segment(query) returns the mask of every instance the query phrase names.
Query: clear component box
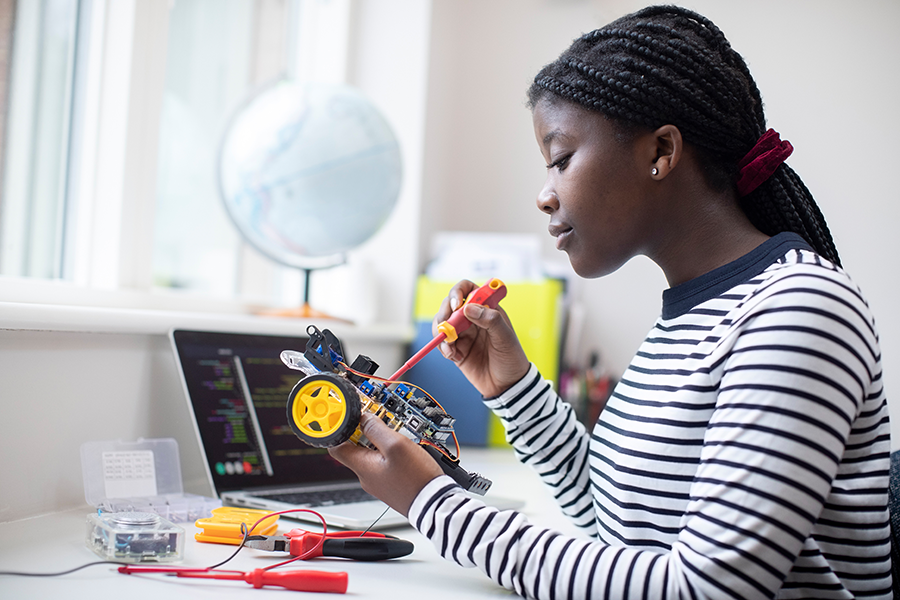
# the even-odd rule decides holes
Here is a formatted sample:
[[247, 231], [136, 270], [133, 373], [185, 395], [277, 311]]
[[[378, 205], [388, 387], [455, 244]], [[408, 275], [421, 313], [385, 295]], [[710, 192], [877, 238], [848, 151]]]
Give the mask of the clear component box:
[[113, 512], [89, 514], [87, 519], [86, 546], [104, 560], [133, 563], [163, 563], [180, 561], [183, 557], [185, 530], [154, 513], [140, 512]]
[[80, 449], [86, 501], [98, 511], [87, 515], [86, 546], [103, 559], [124, 562], [174, 562], [183, 559], [185, 530], [174, 523], [191, 522], [210, 516], [212, 509], [222, 506], [218, 499], [183, 493], [177, 441], [167, 439], [140, 439], [135, 442], [109, 441], [84, 443]]
[[211, 515], [212, 509], [221, 506], [221, 502], [216, 499], [183, 492], [178, 446], [174, 438], [140, 439], [135, 442], [109, 441], [86, 442], [81, 448], [81, 458], [86, 502], [102, 512], [140, 512], [153, 513], [173, 522], [192, 522]]

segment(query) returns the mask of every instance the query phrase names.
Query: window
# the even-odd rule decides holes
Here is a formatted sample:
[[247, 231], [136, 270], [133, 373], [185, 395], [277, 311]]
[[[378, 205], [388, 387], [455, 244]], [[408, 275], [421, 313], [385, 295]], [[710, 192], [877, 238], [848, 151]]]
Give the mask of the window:
[[0, 38], [4, 46], [1, 51], [5, 59], [0, 67], [0, 77], [5, 84], [1, 94], [7, 110], [0, 111], [0, 130], [6, 139], [0, 150], [0, 167], [2, 175], [2, 199], [0, 203], [0, 274], [46, 278], [59, 278], [63, 276], [66, 206], [72, 111], [75, 95], [74, 77], [78, 36], [78, 4], [67, 0], [48, 0], [44, 2], [0, 2]]
[[242, 0], [178, 0], [172, 7], [169, 18], [166, 68], [159, 130], [158, 167], [153, 254], [153, 282], [156, 286], [194, 290], [221, 297], [240, 294], [240, 275], [245, 262], [253, 259], [232, 225], [219, 197], [216, 164], [221, 136], [232, 115], [255, 89], [271, 80], [286, 74], [290, 32], [287, 27], [289, 7], [287, 2], [246, 2]]
[[346, 71], [349, 0], [172, 0], [168, 2], [122, 2], [115, 0], [0, 0], [0, 40], [11, 45], [0, 49], [0, 95], [8, 104], [0, 119], [0, 133], [5, 141], [0, 152], [0, 277], [59, 280], [92, 290], [153, 292], [154, 300], [141, 300], [146, 307], [185, 292], [236, 304], [298, 304], [303, 292], [303, 273], [273, 264], [241, 241], [218, 196], [215, 164], [220, 136], [231, 115], [257, 87], [285, 75], [343, 80]]

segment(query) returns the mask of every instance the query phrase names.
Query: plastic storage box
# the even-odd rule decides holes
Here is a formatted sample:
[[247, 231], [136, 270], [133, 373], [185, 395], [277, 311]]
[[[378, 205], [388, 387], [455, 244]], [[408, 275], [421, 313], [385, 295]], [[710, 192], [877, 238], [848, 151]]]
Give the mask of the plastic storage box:
[[135, 442], [109, 441], [86, 442], [81, 448], [81, 457], [86, 501], [101, 513], [135, 512], [156, 514], [172, 522], [192, 522], [211, 515], [212, 509], [222, 505], [217, 499], [183, 492], [177, 441], [170, 438], [158, 439], [140, 439]]
[[185, 537], [185, 530], [154, 513], [140, 512], [109, 512], [88, 514], [85, 545], [104, 560], [133, 563], [144, 563], [148, 562], [161, 563], [176, 562], [182, 560]]

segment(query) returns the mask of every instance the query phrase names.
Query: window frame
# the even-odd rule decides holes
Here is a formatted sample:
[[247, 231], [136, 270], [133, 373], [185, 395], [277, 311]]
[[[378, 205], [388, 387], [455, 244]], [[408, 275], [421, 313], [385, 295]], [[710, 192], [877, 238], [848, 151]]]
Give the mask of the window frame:
[[[165, 77], [170, 0], [81, 0], [79, 7], [79, 34], [72, 122], [66, 191], [67, 199], [61, 278], [52, 280], [0, 275], [0, 301], [101, 307], [245, 313], [256, 298], [240, 293], [231, 299], [213, 298], [194, 292], [153, 287], [153, 226], [155, 211], [160, 117]], [[290, 24], [298, 34], [290, 37], [288, 69], [296, 78], [335, 82], [347, 81], [352, 0], [287, 0]], [[294, 285], [299, 291], [302, 277], [294, 270], [274, 266], [261, 256], [242, 250], [247, 262], [241, 270], [258, 272], [282, 285]], [[244, 288], [259, 284], [259, 278], [245, 283]]]

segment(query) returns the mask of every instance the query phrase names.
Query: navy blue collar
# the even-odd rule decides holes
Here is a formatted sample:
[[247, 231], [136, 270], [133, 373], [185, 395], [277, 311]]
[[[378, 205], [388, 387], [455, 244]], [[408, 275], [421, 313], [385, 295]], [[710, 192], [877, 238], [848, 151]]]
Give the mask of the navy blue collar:
[[749, 253], [729, 263], [681, 284], [663, 291], [662, 319], [670, 319], [683, 315], [695, 307], [760, 274], [774, 262], [792, 249], [812, 250], [809, 244], [798, 234], [791, 232], [782, 232], [770, 238]]

